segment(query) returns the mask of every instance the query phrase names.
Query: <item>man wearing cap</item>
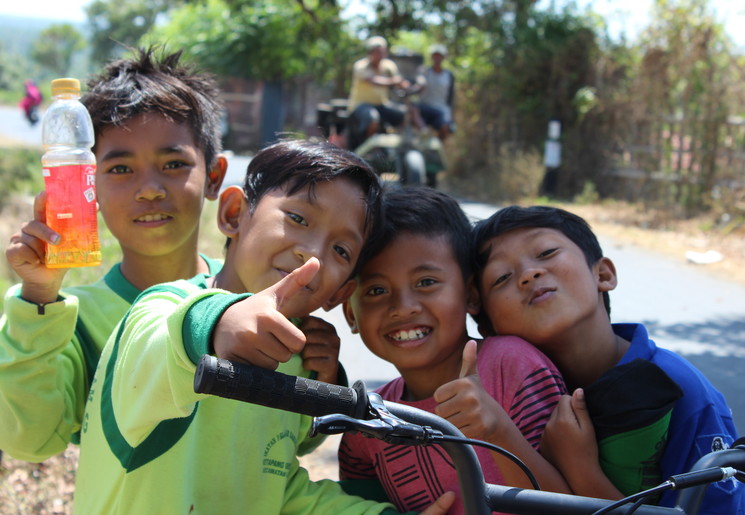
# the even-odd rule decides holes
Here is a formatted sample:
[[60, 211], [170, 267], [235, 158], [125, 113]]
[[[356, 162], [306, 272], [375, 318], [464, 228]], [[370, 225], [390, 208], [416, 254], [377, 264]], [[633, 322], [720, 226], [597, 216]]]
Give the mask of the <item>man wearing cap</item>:
[[394, 86], [406, 88], [410, 85], [400, 74], [397, 65], [391, 60], [386, 58], [387, 52], [387, 42], [383, 37], [375, 36], [366, 40], [367, 56], [355, 62], [353, 66], [353, 75], [349, 101], [350, 119], [350, 137], [349, 146], [353, 149], [370, 136], [377, 132], [381, 124], [396, 126], [400, 125], [404, 119], [404, 112], [402, 108], [392, 104], [389, 100], [389, 89]]
[[445, 46], [440, 44], [430, 46], [430, 52], [432, 64], [427, 68], [420, 68], [417, 78], [417, 83], [421, 89], [420, 101], [417, 105], [419, 109], [422, 120], [437, 131], [439, 138], [444, 142], [451, 132], [453, 97], [454, 99], [454, 75], [448, 70], [442, 67], [442, 63], [447, 53]]

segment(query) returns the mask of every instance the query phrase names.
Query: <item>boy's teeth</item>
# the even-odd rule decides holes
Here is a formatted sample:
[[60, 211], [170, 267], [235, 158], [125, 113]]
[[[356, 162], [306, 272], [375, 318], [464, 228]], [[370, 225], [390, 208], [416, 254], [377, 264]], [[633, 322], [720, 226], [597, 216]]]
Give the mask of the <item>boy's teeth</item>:
[[419, 329], [413, 329], [406, 331], [400, 331], [391, 335], [391, 338], [397, 341], [405, 341], [418, 339], [423, 338], [426, 334], [425, 330]]
[[157, 214], [153, 215], [145, 215], [138, 220], [146, 222], [159, 221], [165, 219], [166, 217], [160, 214]]

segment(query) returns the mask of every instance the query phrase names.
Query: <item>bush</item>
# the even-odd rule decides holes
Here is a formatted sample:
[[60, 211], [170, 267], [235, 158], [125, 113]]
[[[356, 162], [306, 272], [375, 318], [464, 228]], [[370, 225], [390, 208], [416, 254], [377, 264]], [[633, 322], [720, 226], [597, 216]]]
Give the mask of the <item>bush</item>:
[[[444, 186], [460, 195], [471, 199], [488, 202], [516, 202], [521, 199], [535, 197], [538, 193], [545, 171], [541, 155], [537, 152], [512, 149], [504, 145], [490, 159], [491, 163], [488, 172], [476, 171], [465, 168], [460, 169], [458, 173], [450, 173], [445, 176]], [[454, 166], [462, 166], [462, 161]]]
[[31, 148], [4, 148], [0, 154], [0, 181], [4, 186], [0, 191], [0, 209], [4, 208], [7, 204], [11, 195], [16, 194], [32, 195], [43, 188], [43, 180], [40, 161], [41, 157], [41, 149]]

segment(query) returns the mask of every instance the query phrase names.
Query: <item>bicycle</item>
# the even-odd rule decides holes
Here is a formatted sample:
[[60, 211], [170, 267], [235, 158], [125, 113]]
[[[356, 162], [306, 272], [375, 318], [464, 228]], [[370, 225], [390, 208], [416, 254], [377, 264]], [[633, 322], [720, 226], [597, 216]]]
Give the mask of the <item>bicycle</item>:
[[[637, 513], [641, 515], [697, 515], [707, 484], [731, 478], [745, 482], [745, 440], [740, 438], [730, 449], [710, 453], [702, 457], [689, 472], [673, 476], [656, 487], [616, 501], [485, 483], [484, 476], [472, 445], [492, 445], [467, 438], [453, 425], [434, 414], [408, 406], [384, 400], [376, 393], [366, 391], [364, 383], [356, 381], [351, 388], [288, 375], [254, 366], [204, 355], [198, 364], [194, 379], [194, 392], [219, 396], [315, 417], [310, 434], [338, 434], [354, 430], [390, 443], [406, 445], [440, 445], [452, 459], [458, 474], [465, 512], [474, 515], [489, 514], [495, 511], [524, 515], [550, 513], [560, 515]], [[641, 504], [646, 496], [656, 494], [665, 489], [681, 490], [676, 507], [672, 508]], [[505, 450], [498, 451], [510, 457], [520, 465], [520, 461]], [[536, 487], [534, 479], [523, 463], [523, 469]], [[633, 503], [628, 511], [622, 508], [628, 503]]]

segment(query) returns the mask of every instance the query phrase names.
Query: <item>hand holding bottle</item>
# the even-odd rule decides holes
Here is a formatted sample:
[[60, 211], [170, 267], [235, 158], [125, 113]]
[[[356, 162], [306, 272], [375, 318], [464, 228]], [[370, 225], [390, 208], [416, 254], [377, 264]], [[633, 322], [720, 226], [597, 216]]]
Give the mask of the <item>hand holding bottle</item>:
[[12, 235], [6, 251], [6, 258], [11, 268], [20, 278], [22, 283], [21, 296], [25, 300], [38, 304], [45, 304], [56, 301], [67, 268], [49, 268], [45, 265], [46, 245], [55, 245], [59, 240], [59, 235], [46, 225], [46, 192], [43, 191], [36, 196], [34, 203], [34, 215], [33, 219], [24, 223], [18, 232]]

